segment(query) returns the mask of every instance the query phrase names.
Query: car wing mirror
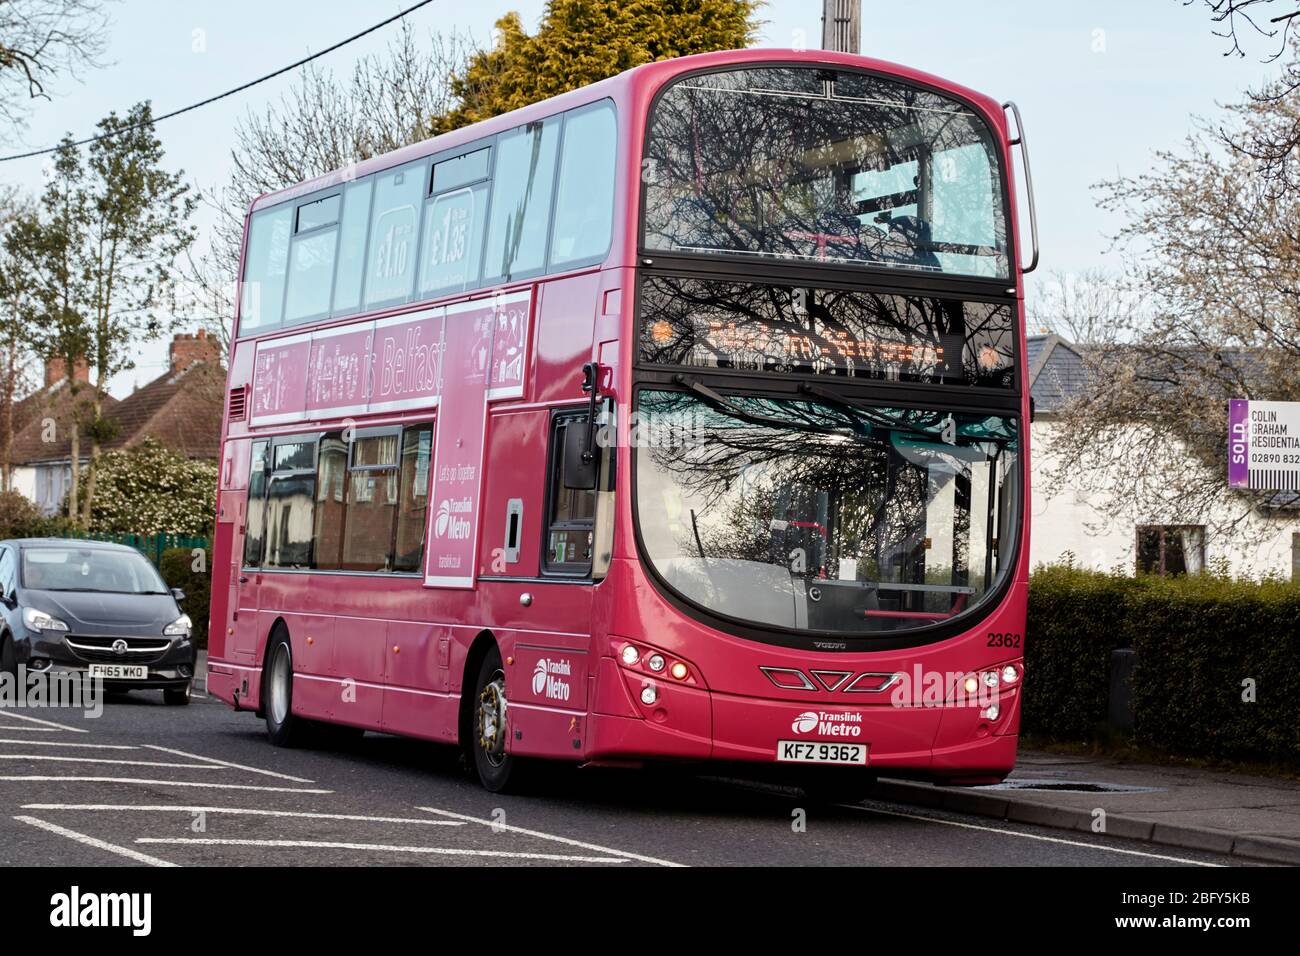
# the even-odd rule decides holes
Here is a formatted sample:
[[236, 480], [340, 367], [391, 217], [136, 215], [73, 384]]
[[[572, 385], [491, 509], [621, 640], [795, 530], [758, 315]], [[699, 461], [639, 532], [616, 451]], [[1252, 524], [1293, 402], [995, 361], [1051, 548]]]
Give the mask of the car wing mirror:
[[170, 588], [170, 592], [173, 597], [178, 603], [184, 601], [188, 595], [180, 588]]

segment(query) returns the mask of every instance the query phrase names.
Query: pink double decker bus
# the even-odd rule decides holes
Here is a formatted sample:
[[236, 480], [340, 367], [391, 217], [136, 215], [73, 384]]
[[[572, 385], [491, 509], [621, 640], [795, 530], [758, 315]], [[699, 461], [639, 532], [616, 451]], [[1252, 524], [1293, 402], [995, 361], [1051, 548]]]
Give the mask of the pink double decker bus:
[[1037, 241], [1022, 268], [1012, 167], [1020, 127], [996, 101], [934, 77], [866, 58], [823, 52], [744, 50], [660, 62], [260, 198], [249, 208], [228, 389], [216, 532], [208, 689], [235, 707], [264, 717], [271, 741], [285, 746], [326, 725], [414, 736], [461, 747], [486, 788], [504, 790], [533, 757], [598, 765], [721, 761], [768, 765], [829, 797], [862, 794], [880, 772], [967, 784], [1000, 781], [1014, 765], [1019, 716], [1028, 557], [1028, 419], [1020, 274], [1037, 264]]

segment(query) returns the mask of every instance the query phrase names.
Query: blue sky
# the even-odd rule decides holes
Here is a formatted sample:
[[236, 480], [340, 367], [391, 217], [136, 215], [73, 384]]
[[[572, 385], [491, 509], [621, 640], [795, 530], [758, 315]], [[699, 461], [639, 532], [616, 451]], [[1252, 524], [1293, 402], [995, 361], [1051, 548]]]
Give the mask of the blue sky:
[[[1120, 222], [1097, 209], [1091, 185], [1102, 178], [1144, 172], [1155, 149], [1176, 147], [1188, 132], [1193, 114], [1208, 115], [1277, 70], [1259, 61], [1272, 47], [1260, 39], [1247, 59], [1223, 57], [1224, 41], [1213, 36], [1205, 8], [1175, 0], [1094, 0], [1087, 4], [1018, 0], [864, 0], [862, 53], [926, 70], [1002, 99], [1015, 99], [1021, 107], [1031, 148], [1043, 251], [1038, 280], [1097, 267], [1118, 269], [1106, 238]], [[190, 0], [124, 0], [113, 5], [107, 65], [76, 82], [63, 81], [53, 102], [39, 106], [21, 143], [3, 143], [4, 152], [52, 144], [66, 131], [84, 135], [110, 110], [124, 111], [140, 99], [152, 99], [157, 112], [167, 111], [236, 85], [338, 41], [409, 4], [410, 0], [359, 3], [336, 0]], [[227, 178], [235, 123], [248, 109], [259, 110], [293, 84], [292, 74], [158, 127], [171, 163], [201, 187], [220, 186]], [[513, 8], [531, 29], [542, 13], [543, 0], [438, 0], [410, 16], [419, 33], [455, 27], [486, 41], [495, 18]], [[760, 46], [791, 47], [801, 29], [812, 46], [820, 37], [821, 0], [773, 0], [764, 9]], [[143, 349], [139, 367], [112, 383], [118, 396], [162, 373], [166, 347], [155, 342]], [[383, 48], [395, 25], [317, 61], [345, 75], [357, 57]], [[0, 164], [0, 180], [38, 192], [42, 182], [40, 159]]]

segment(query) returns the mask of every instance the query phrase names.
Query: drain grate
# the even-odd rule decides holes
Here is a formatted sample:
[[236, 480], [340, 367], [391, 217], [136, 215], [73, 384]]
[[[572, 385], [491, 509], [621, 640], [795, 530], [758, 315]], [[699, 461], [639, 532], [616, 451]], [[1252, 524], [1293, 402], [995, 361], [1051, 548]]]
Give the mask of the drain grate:
[[1137, 793], [1162, 792], [1163, 788], [1144, 787], [1102, 782], [1049, 780], [1043, 779], [1011, 779], [999, 784], [975, 788], [983, 790], [1019, 790], [1073, 793]]

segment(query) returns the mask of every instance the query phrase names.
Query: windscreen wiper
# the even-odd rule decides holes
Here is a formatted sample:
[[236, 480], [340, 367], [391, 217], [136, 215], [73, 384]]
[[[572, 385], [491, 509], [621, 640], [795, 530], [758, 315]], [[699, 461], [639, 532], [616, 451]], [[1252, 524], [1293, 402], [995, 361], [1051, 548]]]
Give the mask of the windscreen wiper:
[[[953, 440], [949, 441], [941, 432], [929, 431], [920, 426], [881, 415], [878, 409], [839, 395], [832, 391], [811, 383], [800, 384], [800, 391], [844, 408], [853, 410], [870, 423], [884, 429], [905, 433], [929, 441], [939, 440], [945, 444], [956, 445], [956, 431], [954, 425]], [[1000, 444], [1009, 440], [1005, 437], [996, 435], [980, 436], [979, 440], [989, 441]]]
[[[786, 429], [825, 434], [834, 433], [835, 429], [780, 417], [749, 411], [695, 379], [683, 374], [679, 374], [674, 377], [674, 381], [702, 399], [711, 406], [729, 416], [752, 424], [765, 425]], [[854, 430], [861, 430], [861, 426], [858, 422]]]

